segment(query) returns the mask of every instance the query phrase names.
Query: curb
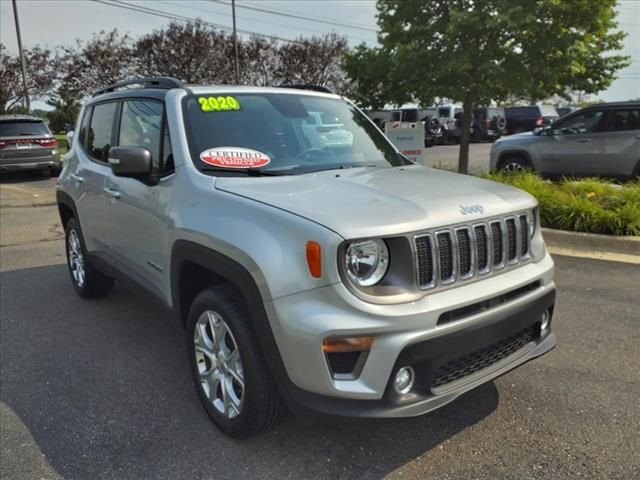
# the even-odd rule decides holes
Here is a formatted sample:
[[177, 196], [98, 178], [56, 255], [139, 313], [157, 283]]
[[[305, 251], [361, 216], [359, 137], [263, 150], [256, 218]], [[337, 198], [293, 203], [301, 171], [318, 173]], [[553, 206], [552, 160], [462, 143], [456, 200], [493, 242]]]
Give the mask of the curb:
[[606, 259], [610, 256], [612, 260], [625, 261], [630, 261], [630, 263], [640, 263], [640, 237], [636, 236], [615, 236], [577, 232], [573, 232], [544, 228], [542, 228], [542, 233], [546, 244], [550, 251], [556, 250], [560, 254], [564, 254], [592, 258], [599, 258]]

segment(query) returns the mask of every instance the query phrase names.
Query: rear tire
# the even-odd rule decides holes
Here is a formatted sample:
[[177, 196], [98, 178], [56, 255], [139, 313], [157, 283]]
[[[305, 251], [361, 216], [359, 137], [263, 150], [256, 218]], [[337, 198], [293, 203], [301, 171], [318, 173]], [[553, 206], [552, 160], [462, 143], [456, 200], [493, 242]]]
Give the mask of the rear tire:
[[198, 395], [208, 415], [220, 430], [235, 438], [249, 437], [263, 432], [273, 427], [283, 417], [284, 405], [274, 381], [269, 372], [255, 332], [243, 297], [229, 284], [206, 289], [197, 296], [190, 307], [187, 322], [187, 348], [192, 375]]
[[68, 221], [65, 228], [65, 242], [67, 262], [72, 283], [76, 292], [83, 298], [97, 298], [105, 296], [110, 292], [114, 284], [114, 280], [95, 269], [87, 256], [85, 244], [79, 227], [75, 219], [71, 217]]

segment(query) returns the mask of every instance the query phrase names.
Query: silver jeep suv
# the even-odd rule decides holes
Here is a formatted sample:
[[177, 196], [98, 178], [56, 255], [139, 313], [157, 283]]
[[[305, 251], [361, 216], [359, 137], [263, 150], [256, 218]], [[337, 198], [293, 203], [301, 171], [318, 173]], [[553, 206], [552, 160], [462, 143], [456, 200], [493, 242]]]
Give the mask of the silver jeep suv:
[[534, 198], [521, 191], [485, 180], [422, 167], [409, 162], [359, 109], [340, 96], [307, 89], [218, 86], [186, 86], [171, 78], [151, 78], [120, 83], [96, 92], [80, 113], [76, 135], [57, 186], [59, 212], [65, 229], [68, 266], [76, 293], [87, 298], [107, 295], [116, 279], [128, 279], [154, 293], [174, 314], [177, 325], [187, 330], [189, 363], [198, 395], [211, 419], [226, 433], [240, 437], [257, 433], [276, 423], [286, 406], [296, 414], [314, 413], [366, 417], [403, 417], [423, 414], [555, 347], [551, 325], [555, 296], [553, 263], [543, 244]]

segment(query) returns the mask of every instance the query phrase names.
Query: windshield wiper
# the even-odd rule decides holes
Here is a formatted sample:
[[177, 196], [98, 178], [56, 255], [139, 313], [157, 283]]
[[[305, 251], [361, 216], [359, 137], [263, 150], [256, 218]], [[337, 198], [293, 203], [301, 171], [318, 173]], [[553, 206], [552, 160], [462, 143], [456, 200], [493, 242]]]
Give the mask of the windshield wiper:
[[288, 173], [277, 171], [272, 170], [254, 169], [234, 169], [204, 166], [199, 169], [204, 172], [215, 172], [236, 173], [240, 173], [255, 177], [268, 176], [279, 176], [288, 175]]
[[323, 171], [338, 170], [357, 168], [370, 168], [379, 166], [374, 164], [356, 164], [352, 165], [344, 164], [338, 165], [332, 164], [334, 165], [328, 165], [324, 167], [320, 166], [319, 168], [301, 167], [300, 169], [300, 173], [314, 173]]

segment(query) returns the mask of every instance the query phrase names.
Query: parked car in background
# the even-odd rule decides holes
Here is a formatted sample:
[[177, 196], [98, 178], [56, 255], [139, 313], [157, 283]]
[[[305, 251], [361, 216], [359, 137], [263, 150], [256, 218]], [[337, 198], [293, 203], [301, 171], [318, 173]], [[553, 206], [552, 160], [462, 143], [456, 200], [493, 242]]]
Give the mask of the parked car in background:
[[473, 131], [471, 140], [475, 142], [488, 141], [493, 141], [502, 136], [507, 134], [507, 122], [504, 108], [500, 107], [480, 107], [473, 110]]
[[619, 103], [605, 103], [588, 107], [569, 114], [550, 125], [531, 132], [501, 138], [495, 142], [491, 151], [491, 170], [513, 170], [532, 169], [548, 177], [570, 176], [598, 176], [622, 179], [634, 178], [640, 176], [640, 102], [623, 102]]
[[442, 137], [443, 143], [457, 143], [460, 141], [461, 131], [461, 123], [458, 119], [462, 116], [463, 109], [461, 105], [442, 105], [437, 107], [439, 120], [442, 127]]
[[438, 110], [435, 108], [429, 109], [405, 108], [391, 111], [391, 122], [399, 126], [414, 125], [416, 126], [421, 125], [424, 130], [424, 141], [425, 147], [430, 147], [441, 142], [442, 136], [442, 128], [438, 116]]
[[0, 172], [23, 170], [40, 170], [48, 174], [58, 175], [61, 167], [58, 144], [48, 127], [41, 118], [24, 115], [0, 115]]
[[391, 121], [391, 112], [387, 110], [374, 111], [372, 110], [364, 110], [367, 116], [384, 132], [384, 126], [386, 122]]
[[532, 131], [536, 128], [551, 124], [559, 118], [558, 113], [553, 106], [544, 106], [535, 105], [531, 106], [524, 106], [508, 107], [505, 109], [507, 124], [507, 133], [510, 134]]
[[572, 107], [568, 106], [566, 107], [557, 107], [556, 110], [560, 118], [568, 114], [576, 111], [580, 109], [579, 107]]

